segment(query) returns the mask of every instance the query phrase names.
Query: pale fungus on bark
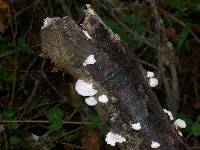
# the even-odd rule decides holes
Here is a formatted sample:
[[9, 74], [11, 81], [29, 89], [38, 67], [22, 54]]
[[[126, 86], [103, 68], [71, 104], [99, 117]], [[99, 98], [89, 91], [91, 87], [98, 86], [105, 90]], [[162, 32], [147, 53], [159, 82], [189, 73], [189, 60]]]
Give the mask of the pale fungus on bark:
[[140, 130], [141, 128], [141, 127], [140, 123], [134, 123], [136, 124], [132, 124], [132, 128], [135, 130]]
[[89, 97], [85, 99], [85, 103], [90, 106], [95, 106], [97, 104], [97, 100], [93, 97]]
[[102, 103], [107, 103], [108, 101], [108, 97], [106, 95], [102, 95], [98, 97], [98, 101]]
[[156, 149], [160, 147], [160, 144], [158, 142], [152, 141], [151, 146], [151, 148]]
[[105, 138], [106, 143], [112, 146], [115, 146], [117, 142], [118, 143], [122, 143], [127, 141], [126, 140], [123, 136], [116, 134], [115, 134], [111, 132], [109, 132], [106, 136], [106, 140]]
[[98, 91], [94, 89], [92, 83], [88, 83], [80, 79], [76, 82], [75, 87], [75, 89], [79, 95], [84, 96], [93, 96], [98, 93]]
[[95, 63], [96, 61], [94, 57], [94, 55], [89, 55], [85, 61], [83, 62], [83, 66], [85, 66], [90, 65]]

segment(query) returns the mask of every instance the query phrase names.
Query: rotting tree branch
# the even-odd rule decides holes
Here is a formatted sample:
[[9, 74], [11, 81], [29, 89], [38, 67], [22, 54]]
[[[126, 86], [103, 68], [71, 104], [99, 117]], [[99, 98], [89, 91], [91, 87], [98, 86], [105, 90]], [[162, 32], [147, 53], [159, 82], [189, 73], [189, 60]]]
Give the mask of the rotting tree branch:
[[[140, 65], [135, 58], [129, 58], [127, 51], [127, 47], [121, 42], [120, 38], [104, 25], [102, 21], [90, 7], [87, 7], [85, 19], [82, 24], [83, 28], [88, 32], [92, 39], [88, 39], [84, 34], [80, 26], [77, 25], [70, 17], [58, 18], [48, 18], [49, 22], [42, 27], [42, 44], [43, 54], [47, 55], [57, 66], [61, 67], [71, 74], [75, 78], [84, 80], [88, 82], [92, 82], [99, 94], [106, 94], [109, 98], [109, 102], [106, 104], [99, 103], [94, 107], [103, 120], [102, 128], [105, 136], [109, 131], [121, 135], [126, 138], [126, 142], [117, 145], [123, 150], [143, 150], [151, 149], [151, 142], [155, 141], [161, 144], [159, 149], [166, 150], [183, 150], [187, 149], [173, 124], [164, 113], [155, 95], [152, 91], [144, 74]], [[92, 65], [83, 66], [83, 61], [90, 55], [94, 55], [97, 62]], [[130, 124], [140, 122], [142, 129], [138, 131], [134, 131]]]

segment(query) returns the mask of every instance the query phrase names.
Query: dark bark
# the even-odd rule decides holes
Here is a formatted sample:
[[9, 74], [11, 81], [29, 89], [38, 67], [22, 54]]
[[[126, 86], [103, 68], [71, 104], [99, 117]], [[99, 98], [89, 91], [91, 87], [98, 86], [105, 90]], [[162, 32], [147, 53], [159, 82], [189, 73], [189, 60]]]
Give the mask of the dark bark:
[[[148, 84], [148, 82], [141, 66], [134, 57], [130, 57], [126, 45], [122, 43], [120, 39], [117, 35], [113, 34], [111, 30], [105, 26], [101, 20], [92, 9], [88, 8], [86, 12], [86, 16], [83, 22], [83, 27], [89, 34], [92, 38], [91, 40], [87, 39], [82, 30], [70, 17], [58, 18], [52, 18], [51, 23], [45, 27], [42, 28], [42, 45], [43, 53], [52, 59], [53, 62], [58, 66], [63, 68], [75, 78], [93, 82], [99, 94], [106, 94], [109, 98], [109, 103], [106, 104], [98, 103], [95, 107], [97, 111], [103, 120], [103, 124], [101, 127], [105, 134], [110, 131], [121, 135], [126, 138], [127, 141], [117, 146], [124, 150], [133, 150], [151, 149], [151, 142], [155, 141], [161, 144], [159, 149], [168, 150], [178, 149], [182, 150], [187, 149], [173, 124], [164, 112], [155, 95], [152, 91]], [[93, 54], [97, 61], [95, 64], [84, 67], [82, 64], [87, 57]], [[138, 131], [134, 131], [130, 124], [140, 122], [142, 129]]]

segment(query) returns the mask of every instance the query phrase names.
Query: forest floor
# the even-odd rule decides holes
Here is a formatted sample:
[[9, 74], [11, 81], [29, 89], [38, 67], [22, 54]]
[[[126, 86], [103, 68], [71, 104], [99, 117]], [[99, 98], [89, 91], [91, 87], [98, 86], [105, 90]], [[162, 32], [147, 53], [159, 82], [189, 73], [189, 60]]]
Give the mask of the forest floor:
[[[72, 16], [78, 23], [82, 20], [85, 8], [85, 4], [90, 4], [107, 25], [126, 43], [129, 48], [137, 57], [146, 70], [154, 71], [159, 80], [159, 85], [154, 90], [163, 108], [167, 108], [166, 93], [157, 62], [157, 51], [147, 44], [143, 43], [135, 37], [135, 33], [140, 36], [145, 37], [145, 40], [152, 40], [157, 34], [153, 26], [154, 22], [151, 15], [149, 6], [143, 1], [121, 0], [84, 0], [82, 1], [74, 0], [0, 0], [0, 150], [20, 150], [57, 149], [62, 150], [84, 149], [88, 150], [113, 149], [118, 149], [106, 145], [99, 129], [101, 123], [101, 119], [94, 110], [88, 111], [87, 118], [83, 117], [81, 113], [83, 101], [74, 91], [74, 83], [73, 78], [61, 69], [56, 67], [50, 60], [40, 57], [41, 51], [41, 28], [46, 17], [57, 17]], [[190, 149], [200, 149], [200, 4], [199, 0], [168, 0], [164, 1], [157, 1], [157, 8], [164, 25], [164, 31], [174, 50], [174, 57], [179, 87], [178, 88], [180, 100], [176, 117], [186, 121], [187, 128], [181, 130], [184, 140], [188, 145]], [[166, 76], [170, 76], [170, 70], [166, 70]], [[166, 64], [168, 59], [164, 58], [162, 59]]]

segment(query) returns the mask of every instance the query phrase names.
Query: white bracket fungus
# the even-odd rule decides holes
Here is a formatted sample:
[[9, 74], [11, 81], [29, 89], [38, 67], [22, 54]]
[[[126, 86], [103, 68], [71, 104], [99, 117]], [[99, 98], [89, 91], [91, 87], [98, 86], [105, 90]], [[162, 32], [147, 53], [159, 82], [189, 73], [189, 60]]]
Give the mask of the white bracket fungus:
[[89, 64], [94, 64], [96, 61], [94, 57], [94, 55], [90, 55], [90, 57], [89, 55], [85, 61], [84, 60], [83, 66], [87, 66]]
[[85, 103], [90, 106], [95, 106], [97, 104], [97, 100], [93, 97], [89, 97], [85, 99]]
[[76, 83], [75, 85], [75, 89], [79, 95], [80, 94], [82, 96], [93, 96], [99, 92], [93, 88], [92, 83], [88, 83], [84, 81], [79, 79]]
[[141, 128], [141, 127], [140, 123], [134, 123], [136, 124], [132, 124], [132, 128], [135, 130], [140, 130]]
[[126, 142], [126, 139], [120, 135], [112, 133], [113, 132], [109, 132], [106, 136], [106, 140], [105, 138], [106, 143], [111, 145], [112, 146], [116, 146], [114, 145], [118, 142], [119, 143]]
[[174, 120], [174, 118], [171, 112], [172, 111], [169, 111], [165, 109], [162, 110], [166, 113], [167, 113], [170, 119], [170, 120]]
[[154, 77], [154, 73], [150, 71], [147, 71], [147, 78], [151, 78]]
[[102, 95], [98, 97], [99, 102], [103, 103], [107, 103], [108, 101], [108, 97], [106, 95]]
[[151, 148], [155, 149], [160, 147], [160, 144], [158, 142], [152, 141], [151, 146]]
[[150, 86], [152, 87], [156, 87], [158, 84], [158, 79], [154, 78], [150, 78], [149, 81]]
[[154, 87], [158, 85], [158, 79], [154, 78], [154, 73], [150, 71], [147, 71], [147, 78], [149, 78], [149, 83], [151, 87]]
[[186, 124], [184, 120], [178, 119], [174, 122], [174, 123], [176, 127], [182, 128], [186, 128]]

